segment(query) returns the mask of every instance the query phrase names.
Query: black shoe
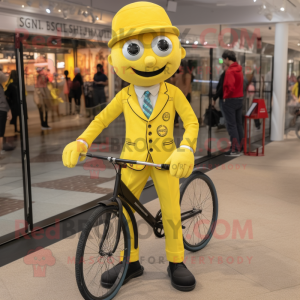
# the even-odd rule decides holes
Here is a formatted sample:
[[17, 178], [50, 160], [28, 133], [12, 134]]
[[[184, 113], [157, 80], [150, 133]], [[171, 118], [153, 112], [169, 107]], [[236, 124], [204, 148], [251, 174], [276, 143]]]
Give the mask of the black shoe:
[[[108, 289], [111, 288], [116, 281], [122, 267], [122, 262], [121, 262], [111, 269], [103, 273], [101, 277], [101, 286]], [[140, 265], [139, 260], [135, 262], [129, 263], [129, 265], [125, 279], [123, 283], [123, 285], [127, 283], [130, 279], [141, 276], [143, 274], [144, 268], [144, 267]]]
[[219, 124], [218, 127], [218, 129], [225, 129], [227, 127], [225, 125]]
[[173, 263], [169, 262], [169, 266], [167, 270], [168, 274], [171, 279], [171, 283], [174, 288], [181, 291], [190, 291], [194, 289], [196, 284], [196, 282], [195, 278], [192, 273], [188, 270], [184, 263]]

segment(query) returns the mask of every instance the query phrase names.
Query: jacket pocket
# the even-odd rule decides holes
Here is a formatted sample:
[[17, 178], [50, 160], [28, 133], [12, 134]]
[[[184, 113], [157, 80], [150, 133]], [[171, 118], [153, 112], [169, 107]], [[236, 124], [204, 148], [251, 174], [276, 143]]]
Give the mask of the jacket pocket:
[[171, 140], [163, 142], [163, 146], [172, 145], [174, 142], [174, 140]]

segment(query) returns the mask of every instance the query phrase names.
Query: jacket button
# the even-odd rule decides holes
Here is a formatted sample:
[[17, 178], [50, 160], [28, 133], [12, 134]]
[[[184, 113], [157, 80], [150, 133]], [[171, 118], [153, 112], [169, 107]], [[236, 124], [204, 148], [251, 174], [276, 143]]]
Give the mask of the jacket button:
[[153, 150], [154, 149], [150, 148], [150, 152], [153, 152]]
[[149, 143], [152, 143], [152, 139], [151, 140], [150, 138]]
[[150, 132], [147, 134], [151, 136], [152, 134], [152, 132]]
[[148, 127], [149, 128], [153, 127], [149, 124]]

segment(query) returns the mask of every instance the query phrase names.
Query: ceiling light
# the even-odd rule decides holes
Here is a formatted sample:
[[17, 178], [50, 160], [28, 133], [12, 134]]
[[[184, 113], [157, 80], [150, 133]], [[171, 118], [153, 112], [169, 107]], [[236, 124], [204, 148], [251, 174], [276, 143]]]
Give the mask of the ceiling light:
[[186, 44], [189, 44], [189, 41], [187, 39]]
[[197, 45], [198, 43], [198, 41], [195, 41], [194, 44]]
[[230, 44], [227, 44], [228, 47], [230, 47]]
[[258, 0], [253, 0], [253, 2], [256, 2]]
[[281, 11], [285, 11], [286, 9], [286, 0], [284, 0], [282, 3], [282, 4], [280, 8]]
[[299, 46], [300, 46], [300, 42], [296, 45]]
[[24, 5], [22, 5], [22, 8], [24, 8]]
[[204, 43], [204, 45], [207, 45], [208, 44], [206, 40]]
[[99, 18], [100, 17], [96, 16], [96, 20], [99, 20]]
[[59, 9], [58, 12], [61, 12], [61, 9]]
[[266, 9], [266, 5], [264, 3], [263, 8], [264, 9]]
[[55, 5], [54, 3], [50, 3], [48, 6], [47, 8], [46, 6], [46, 11], [49, 15], [54, 9]]

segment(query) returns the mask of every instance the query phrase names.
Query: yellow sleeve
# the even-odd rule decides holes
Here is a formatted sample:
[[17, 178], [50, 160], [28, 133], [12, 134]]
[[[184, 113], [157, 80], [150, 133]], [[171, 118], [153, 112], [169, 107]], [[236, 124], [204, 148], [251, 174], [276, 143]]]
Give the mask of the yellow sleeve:
[[180, 146], [185, 145], [190, 147], [194, 150], [194, 154], [196, 151], [198, 134], [199, 130], [199, 125], [198, 120], [190, 104], [180, 89], [176, 88], [176, 92], [174, 97], [175, 109], [178, 113], [183, 122], [183, 124], [185, 131], [183, 137], [183, 139], [180, 145]]
[[110, 123], [118, 117], [123, 111], [122, 99], [121, 94], [121, 90], [116, 96], [106, 107], [106, 108], [99, 113], [90, 124], [87, 128], [77, 139], [78, 140], [79, 139], [83, 140], [88, 143], [89, 147], [90, 147], [93, 142], [97, 137], [103, 130], [104, 128], [108, 127]]

